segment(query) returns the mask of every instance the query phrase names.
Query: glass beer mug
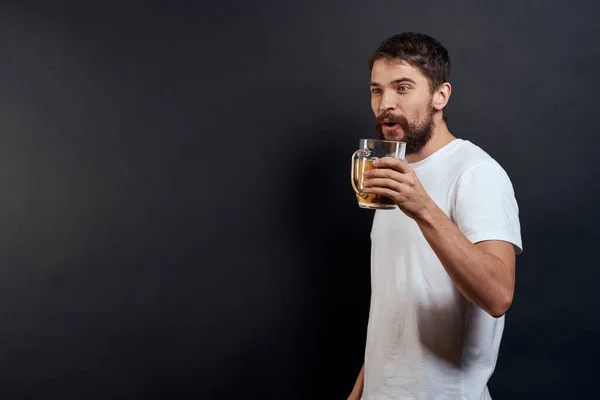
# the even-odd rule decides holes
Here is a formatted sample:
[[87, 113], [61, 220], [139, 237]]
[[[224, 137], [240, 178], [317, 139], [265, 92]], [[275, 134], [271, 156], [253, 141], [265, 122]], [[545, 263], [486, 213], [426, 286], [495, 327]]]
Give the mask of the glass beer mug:
[[364, 193], [362, 184], [364, 172], [374, 168], [373, 163], [377, 158], [389, 157], [398, 158], [405, 161], [406, 142], [372, 139], [359, 139], [359, 149], [353, 153], [352, 157], [351, 176], [351, 181], [358, 203], [359, 207], [369, 209], [379, 209], [386, 210], [393, 209], [397, 206], [394, 201], [388, 197], [381, 195], [369, 193]]

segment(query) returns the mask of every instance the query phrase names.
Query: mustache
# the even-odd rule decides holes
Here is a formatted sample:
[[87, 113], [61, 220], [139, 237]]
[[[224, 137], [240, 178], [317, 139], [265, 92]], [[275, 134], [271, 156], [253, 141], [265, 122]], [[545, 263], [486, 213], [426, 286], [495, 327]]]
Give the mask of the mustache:
[[375, 124], [376, 128], [380, 128], [383, 124], [386, 119], [390, 122], [398, 123], [405, 132], [409, 130], [410, 126], [406, 117], [401, 115], [395, 115], [388, 111], [381, 114], [375, 119]]

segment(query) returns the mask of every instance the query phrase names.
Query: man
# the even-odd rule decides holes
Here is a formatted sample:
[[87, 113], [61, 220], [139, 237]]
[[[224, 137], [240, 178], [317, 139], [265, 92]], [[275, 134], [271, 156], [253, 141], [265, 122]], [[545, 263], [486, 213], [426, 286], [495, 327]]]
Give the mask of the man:
[[382, 399], [491, 400], [487, 385], [495, 367], [504, 326], [504, 315], [512, 303], [515, 280], [515, 257], [522, 249], [518, 208], [510, 179], [500, 165], [482, 149], [469, 141], [457, 138], [448, 130], [445, 108], [451, 95], [450, 62], [447, 50], [435, 39], [424, 34], [402, 33], [384, 40], [368, 61], [371, 71], [371, 105], [376, 118], [376, 128], [382, 138], [407, 142], [406, 162], [390, 158], [380, 159], [375, 169], [365, 173], [365, 192], [381, 194], [393, 199], [398, 207], [392, 211], [376, 210], [372, 226], [371, 299], [364, 364], [349, 399], [377, 400]]

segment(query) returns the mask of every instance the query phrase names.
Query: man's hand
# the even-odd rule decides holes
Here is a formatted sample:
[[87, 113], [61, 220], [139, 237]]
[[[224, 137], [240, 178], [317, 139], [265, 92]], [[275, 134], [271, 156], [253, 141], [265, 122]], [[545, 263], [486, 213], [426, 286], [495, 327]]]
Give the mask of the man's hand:
[[347, 400], [360, 400], [362, 396], [364, 385], [364, 363], [359, 373], [356, 381], [352, 391]]
[[414, 219], [418, 218], [435, 204], [426, 192], [416, 175], [413, 169], [405, 162], [399, 159], [388, 157], [376, 160], [373, 165], [377, 168], [364, 172], [363, 192], [383, 195], [392, 199], [405, 214]]

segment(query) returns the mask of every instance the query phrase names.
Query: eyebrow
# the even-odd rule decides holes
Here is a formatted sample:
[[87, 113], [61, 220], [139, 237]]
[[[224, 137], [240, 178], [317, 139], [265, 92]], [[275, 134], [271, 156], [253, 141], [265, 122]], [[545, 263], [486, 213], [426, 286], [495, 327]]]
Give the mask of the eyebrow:
[[[391, 84], [395, 85], [408, 82], [414, 84], [416, 84], [417, 83], [413, 80], [407, 77], [402, 77], [391, 82]], [[369, 86], [374, 86], [376, 87], [381, 86], [380, 84], [372, 81], [371, 80]]]

